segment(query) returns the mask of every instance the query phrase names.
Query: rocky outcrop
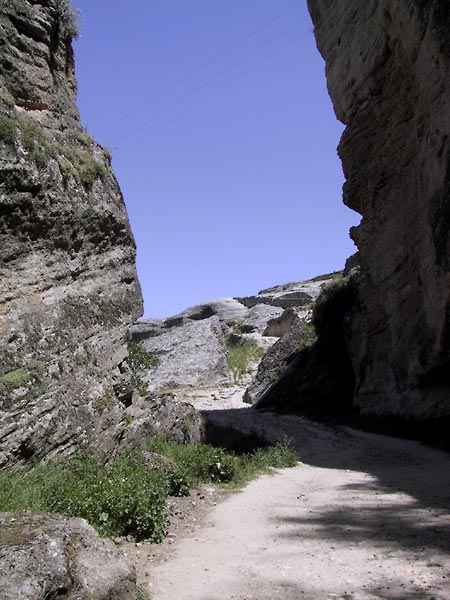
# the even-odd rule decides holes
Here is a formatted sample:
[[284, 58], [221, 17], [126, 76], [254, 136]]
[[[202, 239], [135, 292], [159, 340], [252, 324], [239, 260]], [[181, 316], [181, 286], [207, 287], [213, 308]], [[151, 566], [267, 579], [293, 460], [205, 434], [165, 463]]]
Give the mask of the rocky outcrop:
[[76, 24], [68, 0], [15, 1], [1, 3], [0, 10], [0, 345], [0, 467], [61, 452], [69, 454], [82, 445], [109, 454], [123, 430], [124, 410], [131, 397], [132, 384], [127, 362], [127, 333], [129, 326], [142, 312], [140, 290], [135, 271], [135, 247], [120, 189], [110, 167], [110, 157], [82, 128], [75, 102], [76, 88], [71, 40]]
[[136, 579], [134, 568], [116, 548], [110, 540], [102, 539], [87, 522], [81, 519], [71, 519], [50, 515], [43, 515], [0, 513], [0, 597], [4, 600], [43, 600], [51, 598], [70, 600], [92, 599], [99, 600], [135, 600], [137, 596]]
[[352, 400], [355, 381], [351, 360], [347, 345], [351, 338], [352, 326], [358, 304], [357, 295], [357, 274], [353, 273], [347, 277], [341, 277], [325, 288], [317, 299], [313, 309], [312, 322], [308, 324], [299, 324], [293, 327], [268, 353], [260, 365], [256, 378], [246, 393], [246, 401], [255, 402], [255, 407], [261, 409], [269, 409], [282, 412], [298, 412], [316, 417], [349, 417], [353, 412]]
[[151, 394], [134, 402], [127, 410], [128, 425], [121, 443], [121, 448], [145, 448], [153, 437], [157, 436], [184, 444], [201, 441], [201, 422], [199, 413], [188, 403], [178, 400], [174, 394], [167, 393], [165, 394]]
[[345, 174], [344, 203], [362, 215], [361, 224], [350, 232], [359, 249], [360, 275], [350, 331], [348, 327], [344, 350], [349, 353], [354, 375], [354, 407], [364, 415], [385, 415], [420, 420], [450, 415], [450, 146], [450, 55], [448, 42], [450, 35], [450, 5], [442, 0], [376, 0], [351, 0], [345, 3], [326, 0], [308, 0], [318, 46], [325, 60], [329, 91], [338, 117], [346, 126], [339, 148]]
[[[150, 366], [140, 369], [138, 375], [151, 393], [183, 389], [188, 394], [188, 388], [230, 384], [230, 375], [227, 357], [230, 346], [242, 344], [248, 338], [253, 338], [264, 351], [301, 319], [309, 319], [311, 309], [321, 290], [334, 280], [338, 273], [318, 277], [308, 281], [294, 282], [261, 291], [258, 295], [242, 298], [223, 298], [207, 302], [188, 308], [177, 315], [163, 319], [141, 319], [132, 326], [132, 340], [150, 357], [155, 358]], [[256, 366], [255, 361], [250, 361], [252, 374]], [[236, 373], [231, 373], [231, 382], [235, 381]]]
[[203, 320], [190, 322], [163, 332], [159, 335], [141, 339], [140, 344], [149, 355], [157, 357], [156, 365], [143, 372], [141, 376], [150, 392], [186, 386], [190, 387], [218, 383], [228, 377], [225, 341], [218, 317], [214, 316]]
[[[252, 382], [245, 392], [243, 400], [248, 403], [253, 404], [260, 400], [265, 396], [269, 396], [269, 391], [297, 358], [304, 348], [313, 344], [315, 337], [312, 326], [303, 322], [299, 322], [291, 326], [289, 330], [268, 350], [258, 366], [257, 372]], [[278, 404], [271, 404], [270, 408], [279, 408]], [[275, 392], [273, 396], [278, 396]]]

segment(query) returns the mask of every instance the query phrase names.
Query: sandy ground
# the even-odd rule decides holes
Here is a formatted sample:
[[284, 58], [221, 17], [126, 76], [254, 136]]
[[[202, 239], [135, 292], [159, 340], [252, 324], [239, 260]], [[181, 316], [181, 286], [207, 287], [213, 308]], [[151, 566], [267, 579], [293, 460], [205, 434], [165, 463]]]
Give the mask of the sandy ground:
[[450, 600], [450, 456], [417, 443], [359, 432], [343, 427], [332, 428], [297, 417], [258, 413], [241, 404], [238, 390], [230, 388], [225, 391], [206, 391], [198, 396], [198, 405], [212, 421], [263, 434], [271, 440], [290, 439], [301, 461], [297, 467], [280, 471], [252, 482], [242, 491], [225, 497], [214, 487], [206, 487], [190, 498], [184, 499], [186, 511], [179, 507], [170, 538], [160, 546], [130, 544], [124, 549], [136, 563], [141, 586], [151, 594], [152, 600], [265, 600]]

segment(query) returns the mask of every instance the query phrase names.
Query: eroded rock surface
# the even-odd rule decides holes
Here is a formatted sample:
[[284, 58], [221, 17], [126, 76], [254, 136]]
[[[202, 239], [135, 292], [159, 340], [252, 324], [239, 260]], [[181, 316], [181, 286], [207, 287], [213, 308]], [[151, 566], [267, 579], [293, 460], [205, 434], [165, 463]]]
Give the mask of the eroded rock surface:
[[165, 394], [152, 394], [135, 402], [128, 408], [127, 413], [129, 423], [121, 443], [121, 448], [145, 448], [151, 438], [156, 436], [182, 443], [198, 442], [201, 438], [201, 424], [200, 415], [191, 404], [179, 400], [174, 394], [167, 393]]
[[142, 378], [151, 392], [169, 388], [174, 388], [182, 386], [196, 386], [221, 382], [227, 378], [227, 366], [225, 341], [218, 317], [214, 316], [200, 321], [193, 321], [166, 331], [160, 335], [141, 340], [141, 344], [146, 352], [158, 358], [158, 363], [143, 374]]
[[136, 577], [134, 568], [116, 548], [112, 541], [101, 538], [84, 519], [71, 519], [50, 515], [34, 515], [27, 513], [0, 513], [0, 597], [4, 600], [44, 600], [50, 598], [58, 598], [68, 600], [136, 600]]
[[359, 314], [352, 314], [352, 330], [346, 341], [355, 376], [354, 405], [365, 415], [391, 415], [407, 419], [441, 418], [450, 415], [450, 205], [449, 197], [450, 165], [450, 5], [442, 0], [380, 0], [353, 0], [344, 3], [325, 0], [309, 0], [308, 4], [314, 23], [318, 47], [325, 59], [328, 85], [337, 116], [346, 126], [339, 148], [345, 175], [344, 202], [363, 216], [361, 224], [350, 232], [358, 247], [361, 272], [358, 287]]
[[132, 381], [126, 364], [128, 327], [142, 312], [141, 295], [135, 269], [135, 247], [120, 189], [110, 167], [108, 154], [83, 131], [75, 103], [76, 87], [71, 39], [75, 23], [67, 2], [56, 0], [16, 1], [0, 3], [0, 349], [0, 467], [55, 453], [71, 453], [82, 445], [108, 454], [115, 445], [123, 429], [124, 407], [132, 394]]
[[[245, 392], [244, 401], [253, 404], [260, 400], [279, 379], [282, 375], [297, 358], [302, 350], [313, 343], [314, 337], [311, 327], [303, 322], [300, 322], [293, 325], [267, 352], [259, 364], [257, 372], [252, 382]], [[273, 404], [270, 408], [278, 408], [278, 404]], [[274, 396], [278, 396], [275, 392]]]

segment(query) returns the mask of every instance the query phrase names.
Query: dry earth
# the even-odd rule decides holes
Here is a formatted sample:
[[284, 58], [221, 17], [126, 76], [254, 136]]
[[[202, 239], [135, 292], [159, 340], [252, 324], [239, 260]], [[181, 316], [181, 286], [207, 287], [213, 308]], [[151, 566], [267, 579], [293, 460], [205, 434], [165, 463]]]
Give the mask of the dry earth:
[[[225, 496], [213, 487], [206, 487], [184, 501], [184, 508], [177, 505], [177, 514], [168, 540], [159, 546], [128, 544], [124, 549], [137, 564], [141, 586], [151, 594], [152, 600], [301, 600], [450, 600], [450, 456], [414, 442], [359, 432], [343, 427], [329, 427], [297, 417], [258, 413], [239, 403], [236, 389], [204, 391], [198, 404], [214, 422], [237, 425], [242, 431], [256, 431], [273, 440], [290, 438], [301, 461], [296, 468], [283, 470], [252, 482], [241, 492]], [[209, 408], [213, 401], [218, 407], [215, 411]]]

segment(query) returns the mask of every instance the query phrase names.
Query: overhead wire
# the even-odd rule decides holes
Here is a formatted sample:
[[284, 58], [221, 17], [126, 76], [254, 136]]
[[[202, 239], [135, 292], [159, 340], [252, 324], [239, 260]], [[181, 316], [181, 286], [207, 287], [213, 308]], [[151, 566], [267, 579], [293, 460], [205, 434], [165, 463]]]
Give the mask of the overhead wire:
[[207, 101], [246, 75], [253, 70], [266, 62], [287, 48], [291, 46], [300, 39], [311, 32], [310, 28], [292, 40], [253, 65], [223, 85], [218, 88], [208, 95], [199, 101], [191, 105], [184, 110], [173, 117], [139, 138], [124, 148], [118, 150], [114, 155], [119, 155], [127, 151], [173, 122], [177, 120], [185, 114]]
[[242, 38], [201, 65], [174, 82], [166, 88], [159, 92], [143, 103], [139, 105], [121, 117], [112, 122], [96, 132], [96, 135], [102, 134], [136, 113], [178, 86], [233, 50], [255, 35], [304, 2], [299, 0], [261, 25], [256, 29], [247, 34]]
[[167, 113], [175, 107], [187, 100], [198, 92], [205, 88], [231, 70], [277, 39], [304, 21], [306, 17], [300, 19], [257, 47], [250, 52], [227, 67], [201, 85], [197, 87], [186, 95], [181, 98], [136, 127], [116, 140], [113, 139], [112, 145], [114, 146], [127, 139], [135, 133], [156, 120], [163, 115]]

